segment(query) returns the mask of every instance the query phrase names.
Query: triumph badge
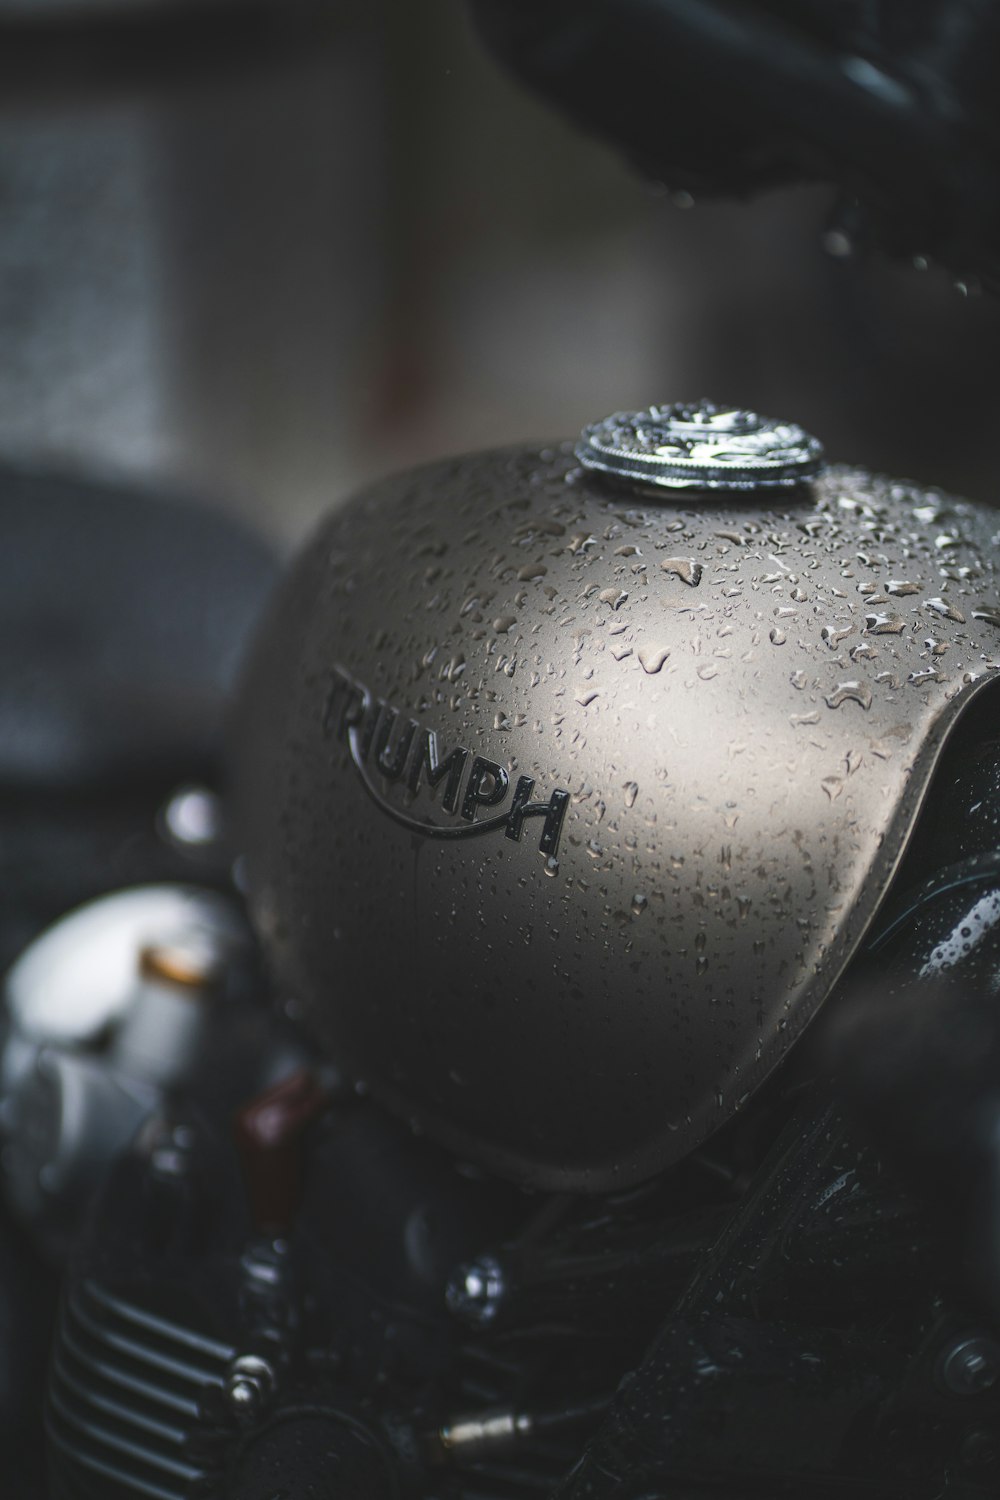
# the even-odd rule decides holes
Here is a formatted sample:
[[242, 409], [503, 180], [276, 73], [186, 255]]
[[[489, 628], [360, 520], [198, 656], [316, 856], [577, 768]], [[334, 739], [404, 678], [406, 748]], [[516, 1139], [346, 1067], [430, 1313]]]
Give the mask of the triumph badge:
[[816, 475], [822, 467], [823, 445], [795, 424], [766, 419], [752, 412], [721, 407], [704, 400], [696, 404], [676, 403], [639, 412], [618, 413], [585, 428], [575, 451], [583, 467], [636, 483], [672, 489], [745, 491], [795, 486]]

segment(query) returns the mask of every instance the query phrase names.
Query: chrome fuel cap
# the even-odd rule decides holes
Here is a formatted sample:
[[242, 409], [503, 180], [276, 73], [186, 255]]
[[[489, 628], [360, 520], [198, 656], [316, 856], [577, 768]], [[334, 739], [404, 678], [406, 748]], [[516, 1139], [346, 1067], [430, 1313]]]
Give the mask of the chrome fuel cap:
[[646, 411], [617, 413], [585, 428], [574, 453], [585, 468], [635, 483], [672, 489], [749, 491], [792, 487], [818, 474], [823, 464], [823, 446], [796, 424], [768, 419], [749, 411], [723, 407], [704, 401], [651, 407]]

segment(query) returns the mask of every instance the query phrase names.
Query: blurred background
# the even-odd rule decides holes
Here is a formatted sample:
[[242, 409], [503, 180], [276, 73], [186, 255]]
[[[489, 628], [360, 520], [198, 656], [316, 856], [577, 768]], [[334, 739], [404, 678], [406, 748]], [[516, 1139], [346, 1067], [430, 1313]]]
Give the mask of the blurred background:
[[824, 439], [833, 455], [991, 499], [997, 482], [993, 437], [1000, 311], [992, 301], [956, 292], [943, 274], [829, 254], [823, 247], [829, 190], [782, 192], [749, 204], [678, 204], [521, 92], [482, 51], [460, 0], [418, 6], [399, 0], [286, 1], [0, 0], [0, 455], [23, 466], [180, 491], [247, 517], [284, 547], [356, 483], [419, 460], [483, 445], [568, 434], [613, 409], [705, 395], [798, 420]]

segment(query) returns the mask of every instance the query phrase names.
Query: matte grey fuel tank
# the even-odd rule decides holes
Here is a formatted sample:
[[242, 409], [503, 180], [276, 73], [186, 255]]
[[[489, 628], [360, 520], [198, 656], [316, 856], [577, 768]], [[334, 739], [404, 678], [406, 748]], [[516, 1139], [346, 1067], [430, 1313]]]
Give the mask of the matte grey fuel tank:
[[539, 1188], [601, 1191], [635, 1182], [673, 1163], [728, 1119], [777, 1064], [829, 993], [867, 929], [896, 868], [942, 745], [966, 704], [990, 686], [1000, 661], [1000, 584], [995, 563], [1000, 517], [988, 509], [842, 467], [779, 490], [653, 491], [583, 467], [570, 445], [492, 452], [420, 469], [369, 489], [328, 518], [289, 574], [254, 651], [236, 729], [239, 805], [254, 915], [280, 984], [335, 1060], [386, 1104], [467, 1159]]

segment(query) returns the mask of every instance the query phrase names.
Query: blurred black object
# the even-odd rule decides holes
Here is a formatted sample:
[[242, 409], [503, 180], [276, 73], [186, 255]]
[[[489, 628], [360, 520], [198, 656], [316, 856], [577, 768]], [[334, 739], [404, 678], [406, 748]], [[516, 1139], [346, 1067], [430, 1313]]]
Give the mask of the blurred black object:
[[184, 878], [191, 865], [156, 833], [156, 810], [181, 782], [218, 783], [224, 714], [243, 646], [276, 575], [276, 562], [264, 544], [243, 526], [203, 507], [157, 496], [8, 470], [0, 472], [0, 874], [6, 894], [0, 928], [0, 962], [6, 964], [44, 924], [98, 892], [145, 880]]
[[696, 196], [747, 195], [785, 182], [830, 181], [842, 190], [831, 247], [843, 254], [858, 237], [875, 236], [892, 254], [940, 260], [960, 277], [979, 276], [985, 286], [1000, 287], [1000, 96], [996, 87], [1000, 15], [986, 0], [756, 0], [583, 0], [472, 0], [488, 41], [522, 78], [585, 126], [613, 140], [649, 173], [679, 192]]

